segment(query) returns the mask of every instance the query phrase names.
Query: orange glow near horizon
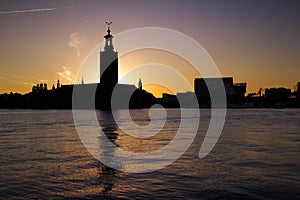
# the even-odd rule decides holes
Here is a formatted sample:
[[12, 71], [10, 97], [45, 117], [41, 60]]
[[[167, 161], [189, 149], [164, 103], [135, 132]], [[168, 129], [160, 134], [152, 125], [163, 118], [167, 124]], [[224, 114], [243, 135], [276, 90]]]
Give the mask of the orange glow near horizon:
[[153, 83], [151, 84], [147, 84], [143, 86], [143, 89], [147, 91], [152, 93], [156, 98], [162, 98], [162, 94], [165, 93], [169, 94], [173, 94], [175, 93], [168, 88], [162, 85]]
[[[191, 64], [184, 59], [179, 56], [169, 52], [161, 50], [155, 49], [144, 49], [142, 50], [134, 51], [120, 57], [119, 62], [119, 71], [121, 83], [129, 83], [137, 85], [139, 78], [141, 78], [143, 83], [146, 83], [144, 87], [147, 91], [153, 93], [157, 97], [161, 97], [162, 93], [166, 93], [175, 94], [178, 92], [189, 91], [193, 91], [193, 82], [195, 77], [200, 77], [200, 75]], [[185, 82], [179, 82], [180, 80]]]

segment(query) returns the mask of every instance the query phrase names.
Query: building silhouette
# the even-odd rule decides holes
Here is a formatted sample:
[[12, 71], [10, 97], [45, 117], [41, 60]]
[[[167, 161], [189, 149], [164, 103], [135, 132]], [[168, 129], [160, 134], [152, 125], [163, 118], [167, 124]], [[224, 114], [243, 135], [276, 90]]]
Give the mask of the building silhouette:
[[291, 96], [291, 89], [281, 87], [279, 88], [266, 88], [262, 90], [261, 94], [265, 101], [267, 105], [271, 105], [269, 106], [274, 107], [282, 108], [287, 107], [288, 102], [289, 100], [289, 96]]
[[105, 43], [103, 51], [100, 51], [100, 83], [97, 87], [96, 98], [96, 107], [103, 110], [135, 108], [144, 108], [152, 106], [156, 102], [156, 98], [150, 93], [142, 89], [142, 83], [139, 79], [138, 89], [134, 85], [126, 84], [118, 84], [118, 52], [114, 50], [113, 41], [113, 36], [110, 28], [111, 22], [105, 22], [108, 26], [107, 33], [104, 37]]
[[[105, 43], [103, 51], [100, 51], [100, 83], [92, 84], [87, 84], [75, 85], [77, 91], [79, 91], [83, 94], [88, 94], [96, 88], [95, 101], [95, 108], [103, 110], [121, 109], [136, 108], [146, 108], [152, 106], [156, 102], [156, 98], [150, 93], [142, 89], [142, 83], [139, 79], [139, 89], [133, 85], [129, 84], [118, 84], [118, 71], [119, 67], [118, 58], [118, 52], [114, 50], [113, 41], [113, 36], [110, 28], [111, 22], [105, 22], [108, 26], [107, 33], [104, 37]], [[84, 106], [84, 100], [82, 104], [81, 103], [82, 108], [90, 108], [89, 105]], [[83, 97], [86, 95], [82, 95]]]
[[195, 78], [194, 83], [194, 91], [196, 95], [199, 102], [200, 106], [206, 107], [210, 107], [211, 102], [210, 95], [207, 85], [208, 83], [211, 87], [211, 91], [216, 93], [221, 92], [223, 88], [218, 84], [221, 78], [222, 83], [223, 81], [226, 96], [228, 105], [229, 104], [233, 104], [242, 102], [245, 96], [246, 90], [246, 83], [234, 83], [233, 81], [233, 77], [220, 77], [216, 78]]
[[61, 87], [59, 78], [59, 74], [57, 80], [57, 89], [59, 89]]
[[179, 103], [180, 101], [180, 107], [191, 108], [196, 108], [198, 107], [198, 103], [197, 98], [194, 92], [188, 91], [186, 92], [180, 92], [176, 94], [176, 98], [177, 96]]
[[[294, 87], [294, 93], [290, 89], [282, 88], [270, 88], [262, 89], [257, 93], [249, 94], [245, 97], [247, 83], [233, 83], [233, 77], [203, 78], [196, 78], [194, 81], [194, 92], [182, 92], [175, 95], [163, 93], [162, 98], [156, 98], [150, 93], [143, 89], [143, 84], [141, 79], [138, 80], [138, 87], [128, 84], [118, 84], [118, 54], [113, 45], [113, 36], [110, 28], [111, 22], [105, 22], [108, 25], [105, 37], [104, 35], [105, 44], [99, 56], [100, 62], [100, 83], [84, 83], [83, 76], [80, 84], [62, 85], [58, 74], [56, 86], [53, 84], [52, 89], [48, 91], [48, 87], [46, 83], [40, 83], [32, 87], [32, 91], [23, 95], [17, 93], [3, 94], [0, 95], [0, 108], [25, 109], [72, 109], [74, 105], [74, 90], [80, 97], [76, 103], [75, 109], [99, 109], [103, 110], [120, 109], [135, 109], [148, 108], [156, 104], [160, 104], [165, 107], [178, 108], [178, 107], [191, 108], [203, 107], [208, 108], [211, 106], [210, 92], [218, 93], [225, 88], [226, 99], [228, 107], [233, 108], [246, 108], [250, 105], [257, 108], [266, 107], [274, 107], [278, 108], [289, 107], [300, 107], [300, 81]], [[224, 84], [224, 88], [219, 86], [220, 80]], [[207, 85], [211, 87], [209, 91]]]
[[[104, 36], [105, 42], [104, 49], [100, 53], [100, 83], [84, 83], [83, 76], [80, 84], [62, 85], [58, 74], [56, 86], [56, 89], [54, 84], [51, 90], [48, 90], [47, 84], [41, 83], [32, 87], [32, 91], [29, 93], [24, 95], [18, 94], [6, 94], [0, 95], [0, 108], [17, 108], [40, 109], [99, 109], [103, 110], [137, 108], [148, 108], [157, 103], [157, 99], [150, 93], [144, 90], [143, 91], [141, 79], [139, 80], [138, 89], [135, 85], [125, 84], [118, 84], [118, 52], [114, 51], [113, 40], [113, 36], [111, 33], [110, 26], [111, 22], [109, 21], [106, 35]], [[74, 95], [76, 96], [74, 101]]]
[[294, 87], [294, 92], [296, 93], [300, 93], [300, 82], [298, 82]]

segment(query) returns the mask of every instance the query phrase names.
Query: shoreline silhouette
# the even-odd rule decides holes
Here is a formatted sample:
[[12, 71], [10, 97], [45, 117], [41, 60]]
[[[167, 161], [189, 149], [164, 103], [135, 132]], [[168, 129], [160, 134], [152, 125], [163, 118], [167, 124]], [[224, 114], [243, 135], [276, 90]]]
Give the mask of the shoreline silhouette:
[[286, 88], [270, 88], [262, 89], [257, 93], [251, 93], [245, 96], [247, 83], [233, 83], [233, 77], [199, 78], [195, 78], [194, 83], [194, 92], [189, 91], [175, 94], [162, 94], [162, 98], [157, 98], [152, 94], [143, 89], [142, 79], [139, 79], [138, 88], [133, 85], [118, 83], [118, 71], [119, 67], [118, 58], [118, 54], [113, 45], [113, 37], [110, 26], [113, 22], [106, 22], [107, 26], [107, 33], [104, 37], [105, 41], [104, 51], [100, 51], [100, 83], [84, 84], [83, 78], [81, 84], [67, 85], [61, 85], [59, 77], [55, 88], [54, 84], [49, 91], [46, 83], [41, 83], [32, 87], [32, 91], [23, 95], [18, 93], [0, 94], [0, 109], [98, 109], [102, 110], [125, 109], [138, 109], [149, 108], [155, 104], [159, 104], [164, 107], [169, 108], [211, 108], [211, 92], [219, 94], [225, 90], [226, 102], [220, 102], [228, 106], [226, 108], [300, 108], [300, 81], [295, 86], [294, 92]]

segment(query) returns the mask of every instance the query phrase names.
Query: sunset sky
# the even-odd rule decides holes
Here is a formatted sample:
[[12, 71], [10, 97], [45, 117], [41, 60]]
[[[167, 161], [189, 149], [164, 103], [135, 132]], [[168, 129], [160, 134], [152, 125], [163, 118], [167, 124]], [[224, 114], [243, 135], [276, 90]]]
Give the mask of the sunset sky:
[[[154, 0], [150, 1], [128, 0], [112, 1], [80, 0], [25, 0], [0, 0], [0, 93], [11, 92], [9, 91], [24, 93], [31, 91], [32, 86], [40, 82], [47, 83], [50, 88], [56, 81], [58, 73], [62, 84], [68, 84], [73, 83], [76, 73], [89, 52], [103, 40], [106, 33], [105, 21], [112, 21], [112, 33], [116, 34], [129, 29], [141, 27], [160, 27], [172, 29], [183, 33], [194, 39], [205, 48], [215, 62], [223, 76], [233, 76], [235, 82], [247, 82], [247, 92], [255, 92], [261, 87], [277, 87], [281, 86], [291, 88], [300, 80], [300, 0], [272, 0], [268, 1], [256, 0], [247, 1], [237, 0], [192, 0], [186, 1], [178, 0]], [[121, 75], [136, 62], [127, 58], [126, 62], [121, 60], [119, 66]], [[149, 74], [148, 79], [152, 76], [166, 76], [160, 73]], [[88, 83], [90, 74], [83, 74]], [[137, 84], [138, 76], [135, 80], [131, 80], [133, 84]], [[139, 55], [139, 59], [143, 60], [143, 56]], [[142, 74], [142, 78], [148, 75]]]

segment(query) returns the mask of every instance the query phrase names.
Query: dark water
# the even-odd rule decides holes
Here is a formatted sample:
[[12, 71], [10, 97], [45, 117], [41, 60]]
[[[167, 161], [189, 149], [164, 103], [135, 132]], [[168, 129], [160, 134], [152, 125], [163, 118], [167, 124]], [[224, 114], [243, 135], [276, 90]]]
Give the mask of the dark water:
[[[0, 199], [7, 199], [295, 199], [300, 198], [300, 122], [300, 110], [292, 109], [275, 110], [271, 109], [264, 109], [260, 110], [228, 110], [225, 126], [221, 136], [213, 151], [203, 159], [198, 159], [198, 154], [209, 119], [209, 110], [201, 111], [201, 119], [200, 126], [197, 136], [188, 151], [174, 163], [165, 168], [154, 172], [137, 174], [131, 174], [111, 169], [92, 157], [82, 144], [75, 129], [72, 115], [72, 111], [44, 111], [20, 110], [14, 111], [0, 110], [0, 117]], [[109, 130], [116, 135], [114, 142], [121, 147], [138, 151], [147, 151], [159, 148], [169, 142], [165, 140], [175, 136], [171, 133], [178, 122], [179, 110], [167, 110], [170, 117], [169, 124], [173, 129], [168, 129], [152, 139], [159, 142], [154, 142], [150, 145], [138, 145], [125, 135], [116, 129]], [[130, 113], [138, 124], [147, 124], [147, 110], [134, 110]], [[105, 112], [99, 112], [98, 116], [102, 126], [108, 126], [112, 123]], [[118, 111], [118, 115], [122, 117], [122, 111]]]

